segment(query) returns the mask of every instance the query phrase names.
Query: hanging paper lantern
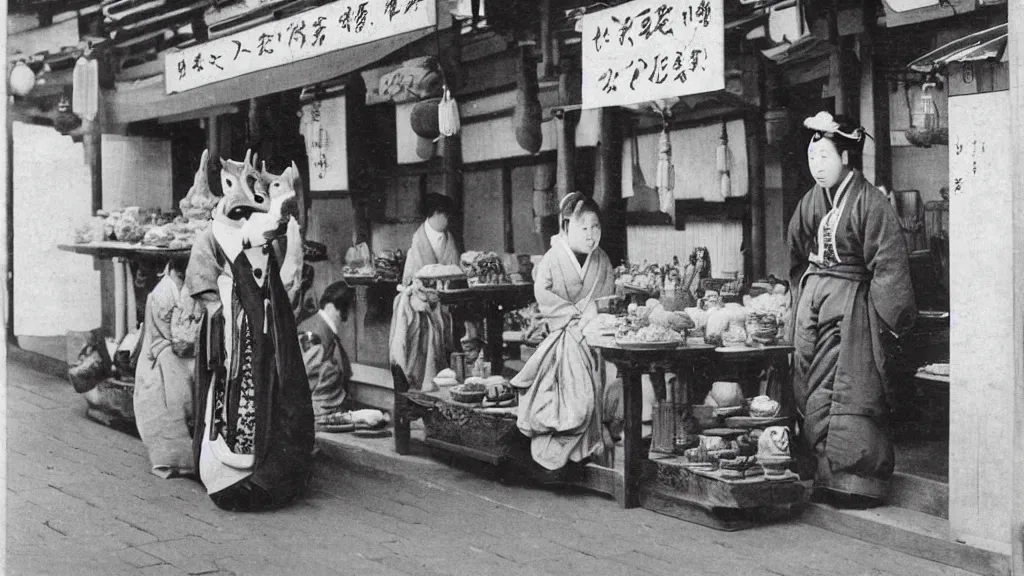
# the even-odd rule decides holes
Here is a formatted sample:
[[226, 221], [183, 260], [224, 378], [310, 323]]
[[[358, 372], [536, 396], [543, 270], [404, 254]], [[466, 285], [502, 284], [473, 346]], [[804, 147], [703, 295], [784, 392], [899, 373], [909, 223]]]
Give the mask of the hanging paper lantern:
[[674, 188], [674, 168], [671, 162], [671, 143], [666, 122], [662, 131], [659, 142], [659, 157], [656, 174], [656, 185], [659, 197], [659, 205], [660, 211], [669, 214], [674, 213], [674, 196], [672, 192]]
[[443, 90], [443, 95], [438, 107], [438, 122], [439, 132], [441, 136], [448, 137], [458, 134], [460, 130], [460, 122], [458, 105], [446, 84]]
[[439, 119], [438, 107], [441, 99], [430, 99], [416, 104], [413, 108], [410, 118], [410, 123], [413, 130], [419, 137], [431, 140], [437, 138], [440, 134], [438, 123]]
[[13, 93], [20, 96], [25, 96], [34, 88], [36, 81], [35, 73], [23, 62], [19, 62], [13, 69], [10, 76], [9, 83]]
[[77, 60], [73, 74], [73, 84], [72, 109], [82, 118], [89, 121], [95, 120], [98, 110], [99, 70], [97, 61], [83, 56]]

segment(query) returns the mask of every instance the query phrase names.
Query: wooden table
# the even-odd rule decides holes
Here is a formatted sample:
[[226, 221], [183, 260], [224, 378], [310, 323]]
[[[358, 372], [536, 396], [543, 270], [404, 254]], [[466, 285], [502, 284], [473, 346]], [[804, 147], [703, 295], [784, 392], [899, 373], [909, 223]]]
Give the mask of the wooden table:
[[[720, 530], [734, 530], [750, 527], [783, 509], [804, 500], [804, 488], [792, 475], [779, 480], [726, 482], [681, 465], [680, 458], [669, 456], [656, 460], [648, 458], [641, 441], [642, 376], [650, 373], [657, 402], [664, 401], [668, 396], [664, 378], [665, 371], [676, 373], [676, 385], [673, 390], [674, 401], [684, 405], [699, 404], [701, 389], [709, 378], [700, 372], [707, 369], [713, 370], [712, 378], [718, 379], [730, 369], [740, 369], [752, 363], [767, 364], [769, 368], [784, 371], [777, 380], [780, 385], [771, 394], [788, 410], [787, 396], [790, 346], [782, 346], [736, 349], [725, 349], [704, 345], [693, 345], [671, 349], [627, 349], [617, 345], [611, 337], [591, 337], [587, 340], [608, 361], [616, 365], [623, 383], [624, 423], [624, 447], [620, 504], [626, 508], [637, 506]], [[596, 471], [593, 464], [587, 469]]]
[[462, 289], [446, 290], [438, 290], [440, 303], [451, 306], [482, 307], [486, 340], [486, 355], [491, 361], [491, 373], [495, 375], [503, 374], [504, 365], [503, 352], [504, 313], [528, 305], [534, 301], [533, 283], [520, 284], [487, 285]]
[[[673, 349], [645, 350], [631, 348], [627, 349], [616, 344], [613, 338], [588, 336], [588, 343], [600, 352], [603, 359], [615, 365], [623, 382], [624, 429], [623, 434], [623, 463], [621, 477], [621, 493], [615, 496], [623, 508], [632, 508], [640, 505], [640, 485], [644, 470], [644, 461], [648, 459], [642, 444], [642, 378], [644, 374], [675, 372], [678, 380], [693, 374], [693, 367], [701, 360], [711, 359], [714, 352], [714, 346], [685, 346]], [[656, 386], [655, 393], [659, 400], [665, 400], [665, 390]], [[679, 387], [687, 391], [692, 383], [686, 382]]]

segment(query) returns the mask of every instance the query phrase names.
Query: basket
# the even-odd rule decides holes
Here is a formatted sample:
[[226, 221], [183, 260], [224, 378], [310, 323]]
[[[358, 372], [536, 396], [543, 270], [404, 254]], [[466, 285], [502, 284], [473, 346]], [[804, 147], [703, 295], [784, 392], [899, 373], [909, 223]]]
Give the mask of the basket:
[[467, 404], [475, 404], [481, 402], [486, 395], [486, 389], [480, 390], [466, 389], [464, 384], [450, 388], [448, 391], [450, 396], [454, 401]]

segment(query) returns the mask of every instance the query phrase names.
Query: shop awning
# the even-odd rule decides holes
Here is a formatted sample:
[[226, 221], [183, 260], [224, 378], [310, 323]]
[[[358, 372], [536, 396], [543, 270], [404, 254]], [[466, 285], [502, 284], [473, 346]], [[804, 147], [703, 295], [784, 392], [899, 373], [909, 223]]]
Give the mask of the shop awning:
[[886, 27], [890, 28], [930, 21], [937, 19], [958, 16], [976, 10], [979, 0], [883, 0]]
[[980, 32], [969, 35], [949, 43], [917, 59], [908, 66], [913, 71], [924, 73], [930, 73], [943, 68], [954, 62], [969, 62], [1000, 59], [1007, 57], [1006, 49], [1008, 34], [1008, 27], [1006, 23]]
[[407, 45], [435, 33], [432, 27], [359, 45], [278, 67], [226, 80], [180, 93], [166, 94], [162, 76], [139, 82], [132, 86], [121, 86], [117, 89], [105, 92], [103, 97], [107, 124], [117, 125], [176, 115], [213, 108], [325, 81], [360, 69], [386, 57]]

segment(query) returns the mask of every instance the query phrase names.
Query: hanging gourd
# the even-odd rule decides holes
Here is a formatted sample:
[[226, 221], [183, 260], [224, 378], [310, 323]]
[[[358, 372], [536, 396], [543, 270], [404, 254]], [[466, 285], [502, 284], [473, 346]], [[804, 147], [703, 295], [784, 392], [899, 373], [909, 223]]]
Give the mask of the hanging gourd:
[[716, 164], [717, 170], [720, 176], [720, 189], [719, 191], [720, 199], [723, 200], [732, 196], [732, 190], [730, 173], [731, 161], [731, 153], [728, 146], [727, 124], [723, 122], [722, 127], [722, 133], [718, 147], [716, 151]]
[[446, 83], [443, 88], [443, 94], [440, 102], [438, 105], [438, 128], [441, 137], [450, 137], [459, 133], [461, 127], [457, 102], [452, 95]]
[[63, 135], [67, 135], [82, 125], [82, 119], [71, 111], [71, 103], [66, 95], [62, 95], [57, 108], [59, 112], [54, 120], [54, 128]]
[[434, 98], [417, 103], [413, 108], [410, 118], [410, 123], [413, 130], [419, 137], [430, 140], [436, 139], [440, 135], [439, 126], [439, 109], [440, 99]]
[[539, 152], [543, 143], [542, 125], [542, 110], [539, 100], [539, 90], [536, 66], [529, 60], [525, 48], [521, 48], [516, 64], [517, 68], [517, 83], [516, 100], [513, 116], [513, 124], [517, 142], [522, 149], [532, 154]]
[[78, 116], [90, 122], [94, 120], [98, 111], [99, 70], [97, 61], [83, 56], [77, 60], [73, 74], [73, 81], [72, 108]]

